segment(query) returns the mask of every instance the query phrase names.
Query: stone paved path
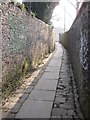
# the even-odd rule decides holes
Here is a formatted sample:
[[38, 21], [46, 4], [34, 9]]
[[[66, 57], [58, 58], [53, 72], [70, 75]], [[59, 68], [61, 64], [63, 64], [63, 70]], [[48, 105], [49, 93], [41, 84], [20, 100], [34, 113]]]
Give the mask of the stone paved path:
[[[37, 85], [35, 82], [35, 85], [31, 92], [29, 91], [32, 90], [28, 88], [27, 91], [29, 93], [28, 96], [24, 96], [23, 98], [25, 97], [24, 101], [21, 106], [20, 105], [18, 111], [14, 108], [9, 112], [13, 114], [9, 114], [12, 115], [7, 117], [13, 118], [14, 117], [19, 119], [26, 118], [46, 118], [50, 119], [55, 118], [83, 118], [79, 108], [77, 91], [73, 77], [72, 71], [68, 60], [68, 56], [65, 50], [61, 45], [57, 43], [56, 46], [56, 51], [44, 72], [42, 76], [37, 83]], [[17, 102], [16, 106], [18, 107], [18, 103], [20, 102]]]
[[52, 107], [55, 95], [55, 93], [58, 81], [60, 67], [61, 65], [61, 60], [63, 51], [62, 47], [58, 44], [56, 49], [57, 49], [55, 54], [54, 54], [53, 58], [48, 65], [45, 71], [42, 76], [39, 80], [38, 82], [29, 96], [20, 109], [15, 118], [50, 118], [51, 112]]
[[54, 101], [51, 114], [51, 119], [54, 118], [65, 118], [78, 119], [76, 118], [80, 119], [83, 119], [83, 117], [80, 111], [78, 99], [77, 90], [74, 80], [73, 73], [71, 68], [71, 64], [70, 64], [68, 55], [65, 49], [63, 47], [63, 54], [62, 58], [61, 67], [60, 69], [58, 82], [56, 92]]

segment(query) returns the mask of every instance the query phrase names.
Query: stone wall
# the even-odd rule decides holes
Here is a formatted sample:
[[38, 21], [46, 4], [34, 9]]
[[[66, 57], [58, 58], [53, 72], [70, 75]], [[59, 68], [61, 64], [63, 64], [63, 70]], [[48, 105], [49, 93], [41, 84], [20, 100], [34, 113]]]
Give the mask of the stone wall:
[[20, 80], [22, 80], [23, 76], [27, 73], [25, 72], [31, 71], [37, 67], [41, 62], [44, 57], [48, 54], [54, 50], [54, 49], [53, 30], [48, 25], [36, 18], [34, 16], [24, 12], [14, 5], [10, 4], [3, 4], [2, 6], [1, 4], [2, 16], [2, 56], [2, 73], [3, 85], [2, 87], [4, 96], [9, 94], [13, 89], [15, 89]]
[[65, 48], [67, 49], [68, 41], [68, 32], [64, 32], [66, 33], [59, 33], [59, 43], [61, 43], [64, 47]]
[[72, 63], [73, 68], [76, 81], [78, 89], [80, 105], [81, 105], [81, 109], [83, 113], [86, 118], [90, 118], [90, 80], [89, 82], [90, 78], [90, 43], [89, 45], [90, 41], [90, 2], [86, 2], [88, 3], [83, 3], [83, 4], [73, 24], [70, 30], [66, 33], [65, 34], [65, 39], [63, 43], [63, 45], [64, 43], [69, 52]]

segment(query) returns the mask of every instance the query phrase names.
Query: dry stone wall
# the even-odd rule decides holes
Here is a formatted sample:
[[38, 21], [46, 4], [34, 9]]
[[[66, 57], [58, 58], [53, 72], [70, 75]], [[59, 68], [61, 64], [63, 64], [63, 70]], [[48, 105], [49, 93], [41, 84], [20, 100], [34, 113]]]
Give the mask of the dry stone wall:
[[2, 69], [3, 89], [4, 97], [5, 95], [11, 93], [9, 92], [16, 88], [17, 84], [20, 81], [27, 71], [29, 71], [37, 67], [41, 62], [44, 57], [48, 54], [54, 50], [54, 45], [53, 32], [52, 28], [43, 22], [36, 18], [34, 16], [24, 12], [14, 5], [10, 4], [4, 4], [4, 2], [2, 6], [1, 4], [2, 16], [1, 14], [2, 20]]

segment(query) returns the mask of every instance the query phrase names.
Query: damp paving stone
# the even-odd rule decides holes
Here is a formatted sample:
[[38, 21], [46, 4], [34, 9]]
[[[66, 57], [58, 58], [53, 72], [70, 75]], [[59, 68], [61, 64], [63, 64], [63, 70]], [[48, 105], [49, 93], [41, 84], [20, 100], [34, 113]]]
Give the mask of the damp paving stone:
[[55, 67], [60, 66], [56, 63], [51, 63], [53, 62], [49, 63], [49, 65], [47, 66], [52, 67], [50, 66]]
[[[55, 98], [53, 105], [51, 117], [55, 116], [55, 118], [56, 118], [61, 115], [62, 120], [63, 119], [70, 118], [70, 119], [74, 117], [72, 116], [76, 116], [74, 103], [74, 99], [72, 91], [72, 84], [71, 79], [72, 81], [71, 72], [69, 68], [68, 56], [66, 57], [65, 58], [65, 54], [63, 54], [62, 64], [60, 72], [60, 75], [58, 81], [56, 93]], [[59, 110], [63, 109], [65, 112], [62, 112]], [[66, 53], [66, 51], [63, 52]], [[63, 114], [64, 113], [66, 114]]]
[[60, 103], [56, 103], [58, 102], [54, 103], [53, 104], [53, 108], [60, 108]]
[[66, 91], [58, 89], [57, 88], [56, 94], [59, 95], [66, 95]]
[[70, 78], [68, 74], [60, 74], [60, 77], [59, 78], [66, 81], [66, 80], [69, 81], [70, 81]]
[[56, 96], [55, 101], [56, 102], [65, 103], [66, 99], [67, 98], [60, 95], [58, 96]]
[[61, 84], [60, 83], [57, 87], [59, 88], [60, 87], [65, 89], [67, 87], [65, 85]]
[[56, 90], [57, 82], [59, 81], [53, 80], [41, 80], [43, 81], [39, 81], [35, 87], [34, 89], [37, 90]]
[[42, 78], [46, 78], [46, 80], [50, 80], [48, 79], [53, 80], [57, 80], [59, 77], [59, 73], [46, 72], [44, 72], [44, 75], [43, 73]]
[[69, 115], [62, 115], [62, 118], [63, 120], [68, 119], [73, 119], [73, 117]]
[[64, 115], [62, 116], [66, 115], [66, 110], [62, 108], [53, 108], [52, 111], [52, 116], [59, 116]]
[[60, 63], [60, 60], [56, 59], [53, 58], [50, 62], [51, 63], [58, 63], [56, 64]]
[[61, 86], [60, 87], [58, 84], [57, 89], [64, 90], [65, 88]]
[[68, 109], [67, 114], [73, 116], [71, 115], [75, 115], [75, 113], [74, 109]]
[[60, 87], [60, 85], [65, 87], [69, 86], [69, 83], [64, 81], [63, 79], [62, 81], [60, 80], [58, 84]]
[[60, 67], [59, 66], [57, 67], [50, 67], [48, 66], [45, 71], [48, 72], [56, 72], [54, 73], [58, 72], [59, 74]]
[[49, 120], [62, 120], [62, 116], [51, 116], [51, 119]]
[[15, 118], [19, 118], [17, 119], [24, 118], [50, 118], [51, 110], [53, 102], [47, 101], [40, 101], [30, 100], [26, 100], [25, 102], [20, 109]]
[[38, 100], [40, 100], [45, 101], [43, 100], [53, 101], [54, 100], [55, 92], [56, 91], [49, 91], [37, 90], [33, 90], [29, 96], [27, 100], [30, 99], [34, 100], [32, 99]]
[[73, 97], [67, 97], [67, 101], [71, 101], [74, 102], [74, 101]]
[[[78, 119], [80, 118], [76, 115], [74, 115], [73, 117], [74, 119]], [[82, 116], [82, 120], [85, 120], [83, 118]]]
[[70, 104], [66, 102], [64, 104], [60, 104], [60, 107], [66, 109], [74, 109], [74, 105]]
[[67, 98], [72, 98], [73, 100], [73, 93], [69, 93], [68, 95], [67, 93]]
[[57, 94], [56, 92], [56, 97], [66, 98], [66, 95], [62, 94]]

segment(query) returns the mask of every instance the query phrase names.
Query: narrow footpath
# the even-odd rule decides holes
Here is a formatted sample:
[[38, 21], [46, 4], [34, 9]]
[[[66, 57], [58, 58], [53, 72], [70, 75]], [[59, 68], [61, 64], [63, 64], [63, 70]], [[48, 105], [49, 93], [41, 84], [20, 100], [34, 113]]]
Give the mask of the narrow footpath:
[[[29, 93], [27, 98], [24, 101], [17, 112], [16, 113], [14, 108], [10, 112], [11, 114], [11, 117], [10, 114], [7, 116], [12, 118], [14, 115], [14, 118], [22, 119], [23, 118], [46, 118], [50, 119], [57, 118], [71, 118], [75, 119], [76, 118], [83, 119], [83, 117], [80, 111], [78, 100], [77, 90], [74, 79], [68, 55], [66, 51], [61, 44], [57, 43], [56, 42], [55, 52], [47, 66], [41, 77], [30, 93], [29, 92], [27, 88], [27, 92]], [[17, 103], [18, 105], [18, 102]]]

